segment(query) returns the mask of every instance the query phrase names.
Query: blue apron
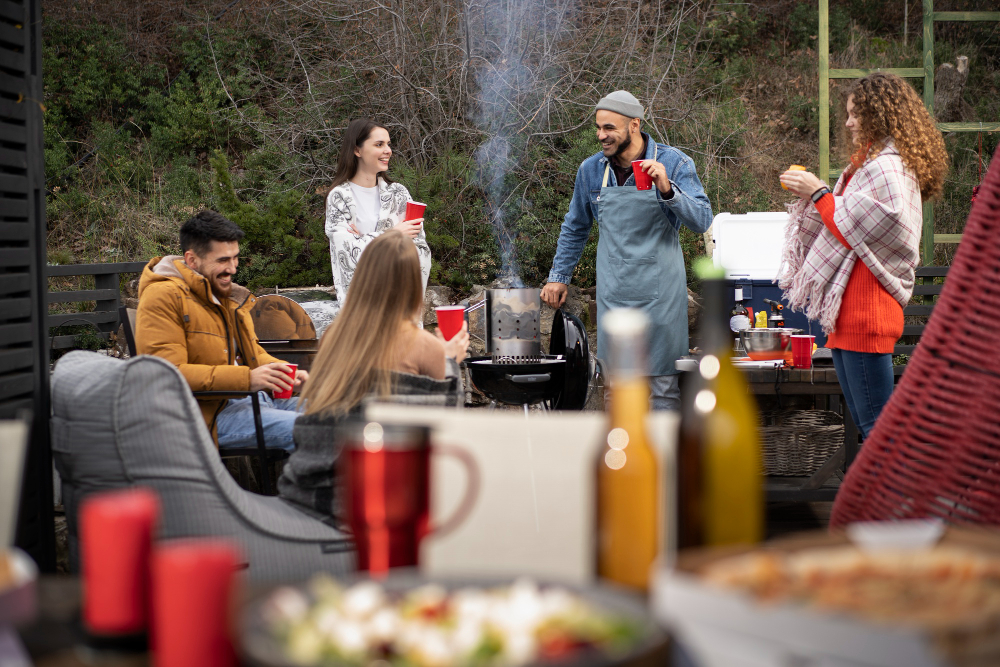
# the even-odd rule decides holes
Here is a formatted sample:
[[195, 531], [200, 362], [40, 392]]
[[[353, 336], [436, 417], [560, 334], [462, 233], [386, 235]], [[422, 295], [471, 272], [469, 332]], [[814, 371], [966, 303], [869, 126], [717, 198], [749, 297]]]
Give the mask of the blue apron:
[[[634, 177], [629, 177], [626, 186], [608, 187], [610, 161], [606, 167], [598, 200], [598, 223], [600, 232], [597, 253], [597, 313], [599, 324], [609, 308], [634, 307], [645, 311], [649, 318], [648, 370], [652, 376], [676, 374], [675, 360], [688, 353], [688, 303], [683, 255], [676, 230], [662, 210], [654, 189], [641, 191], [634, 188]], [[598, 325], [598, 356], [606, 359], [608, 340], [603, 328]]]

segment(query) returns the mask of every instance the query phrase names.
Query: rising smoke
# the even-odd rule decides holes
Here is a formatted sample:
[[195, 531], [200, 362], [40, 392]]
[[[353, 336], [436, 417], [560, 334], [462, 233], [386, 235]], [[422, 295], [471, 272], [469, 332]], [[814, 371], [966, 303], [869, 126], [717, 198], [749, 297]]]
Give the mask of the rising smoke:
[[525, 151], [527, 127], [544, 121], [546, 117], [542, 98], [544, 64], [532, 56], [538, 43], [549, 43], [558, 38], [566, 15], [567, 0], [487, 0], [483, 5], [483, 42], [478, 54], [481, 58], [476, 77], [479, 90], [475, 115], [477, 126], [488, 138], [476, 151], [480, 182], [487, 195], [487, 210], [501, 254], [500, 282], [509, 287], [524, 287], [518, 262], [513, 229], [505, 216], [504, 204], [512, 192], [507, 177]]

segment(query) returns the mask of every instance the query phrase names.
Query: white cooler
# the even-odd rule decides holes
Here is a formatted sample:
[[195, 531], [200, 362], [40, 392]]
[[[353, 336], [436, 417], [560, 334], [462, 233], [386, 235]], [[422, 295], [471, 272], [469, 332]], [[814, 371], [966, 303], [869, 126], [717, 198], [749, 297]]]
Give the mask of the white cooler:
[[734, 287], [743, 287], [744, 305], [753, 308], [754, 314], [763, 310], [770, 312], [770, 307], [763, 302], [764, 297], [785, 304], [783, 312], [786, 327], [794, 327], [816, 336], [816, 344], [821, 347], [825, 344], [826, 338], [817, 322], [810, 322], [803, 313], [792, 313], [775, 281], [781, 268], [781, 257], [788, 216], [786, 212], [753, 212], [744, 214], [720, 213], [715, 216], [711, 230], [715, 246], [713, 257], [714, 265], [725, 269], [727, 279], [731, 281]]

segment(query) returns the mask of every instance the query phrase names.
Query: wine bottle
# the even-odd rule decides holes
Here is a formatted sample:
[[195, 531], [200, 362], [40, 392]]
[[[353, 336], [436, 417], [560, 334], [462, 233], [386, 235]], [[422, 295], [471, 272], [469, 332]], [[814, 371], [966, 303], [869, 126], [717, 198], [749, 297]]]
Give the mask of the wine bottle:
[[743, 288], [739, 286], [734, 289], [735, 295], [735, 304], [730, 314], [730, 319], [729, 324], [731, 331], [738, 335], [740, 331], [750, 328], [751, 324], [747, 311], [743, 303]]
[[647, 590], [651, 567], [659, 552], [660, 504], [658, 491], [659, 477], [658, 465], [646, 429], [649, 400], [646, 360], [647, 315], [638, 309], [613, 309], [601, 321], [609, 340], [608, 357], [611, 395], [608, 426], [597, 462], [597, 563], [598, 575], [615, 583], [643, 591]]
[[700, 264], [698, 269], [702, 272], [703, 306], [700, 335], [703, 354], [696, 369], [685, 378], [677, 454], [676, 527], [675, 547], [682, 548], [759, 542], [762, 538], [764, 526], [764, 499], [761, 474], [761, 457], [756, 404], [741, 373], [730, 361], [729, 332], [726, 323], [726, 283], [708, 261], [708, 265]]

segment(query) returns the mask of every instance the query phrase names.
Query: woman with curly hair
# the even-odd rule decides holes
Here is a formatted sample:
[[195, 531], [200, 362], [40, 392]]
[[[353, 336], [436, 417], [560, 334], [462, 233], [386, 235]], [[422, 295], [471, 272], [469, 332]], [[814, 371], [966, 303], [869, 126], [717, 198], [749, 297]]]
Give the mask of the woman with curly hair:
[[361, 254], [371, 241], [389, 229], [397, 229], [413, 240], [418, 252], [420, 263], [422, 287], [426, 289], [431, 266], [431, 254], [423, 228], [423, 218], [404, 222], [406, 203], [411, 199], [407, 188], [391, 179], [387, 173], [392, 152], [388, 130], [370, 119], [360, 118], [351, 122], [345, 130], [331, 189], [327, 197], [325, 231], [329, 239], [333, 278], [338, 304], [342, 307]]
[[922, 226], [922, 202], [940, 195], [949, 163], [941, 133], [915, 90], [897, 75], [877, 72], [856, 81], [847, 93], [846, 106], [851, 160], [832, 190], [811, 172], [790, 170], [780, 175], [780, 182], [801, 198], [789, 207], [789, 221], [783, 255], [785, 269], [778, 280], [791, 307], [819, 321], [828, 336], [827, 341], [850, 414], [865, 437], [893, 390], [892, 350], [903, 330], [903, 309], [912, 294]]

